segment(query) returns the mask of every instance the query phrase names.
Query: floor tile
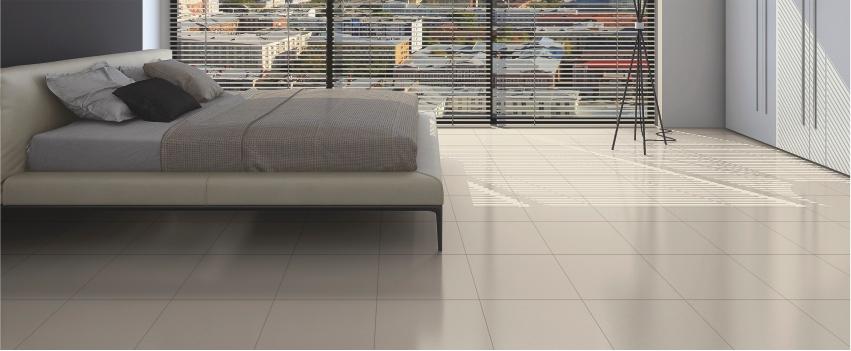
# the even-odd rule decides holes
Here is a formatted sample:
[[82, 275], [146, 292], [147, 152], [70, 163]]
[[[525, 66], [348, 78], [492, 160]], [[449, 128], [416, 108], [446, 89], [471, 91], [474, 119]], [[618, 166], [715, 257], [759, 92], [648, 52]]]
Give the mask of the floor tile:
[[792, 303], [796, 305], [835, 335], [841, 339], [847, 344], [851, 343], [851, 338], [849, 338], [849, 330], [851, 330], [849, 323], [849, 310], [851, 310], [851, 305], [849, 305], [849, 300], [793, 300]]
[[728, 256], [720, 255], [647, 255], [645, 257], [677, 291], [685, 297], [691, 299], [769, 299], [782, 298], [776, 292], [757, 277], [739, 265]]
[[53, 238], [65, 229], [68, 225], [64, 223], [42, 222], [38, 223], [28, 222], [13, 222], [7, 221], [5, 217], [0, 230], [4, 234], [0, 237], [2, 250], [3, 254], [28, 254], [33, 253], [48, 243]]
[[129, 244], [125, 251], [132, 253], [164, 254], [168, 253], [199, 254], [207, 252], [227, 226], [227, 222], [186, 222], [169, 221], [165, 222], [158, 222], [151, 226], [144, 235], [139, 235], [134, 241]]
[[77, 254], [114, 254], [119, 253], [129, 245], [131, 241], [146, 233], [151, 226], [150, 222], [82, 222], [72, 226], [67, 230], [58, 233], [43, 246], [37, 249], [36, 253]]
[[764, 224], [790, 240], [796, 243], [811, 252], [821, 254], [849, 254], [849, 236], [851, 236], [848, 228], [843, 226], [837, 222], [764, 222]]
[[143, 349], [249, 349], [254, 348], [273, 301], [253, 300], [249, 301], [231, 300], [176, 300], [171, 301], [137, 347]]
[[33, 255], [13, 269], [2, 276], [2, 298], [7, 299], [12, 298], [27, 299], [62, 299], [71, 297], [93, 277], [113, 258], [109, 255]]
[[621, 221], [679, 221], [679, 218], [675, 216], [670, 212], [663, 208], [659, 207], [648, 206], [644, 207], [640, 206], [597, 206], [596, 208], [606, 220], [614, 222]]
[[564, 255], [557, 257], [581, 296], [586, 299], [676, 299], [680, 297], [658, 273], [638, 255]]
[[687, 225], [681, 222], [612, 222], [612, 224], [638, 252], [648, 254], [711, 254], [720, 253], [719, 249]]
[[305, 224], [303, 234], [296, 247], [295, 252], [300, 253], [330, 253], [334, 254], [367, 253], [378, 254], [380, 246], [380, 222], [311, 222]]
[[719, 206], [713, 207], [691, 206], [678, 207], [668, 206], [666, 209], [671, 212], [683, 221], [753, 221], [754, 219], [735, 207], [723, 207]]
[[212, 211], [208, 210], [204, 211], [198, 210], [169, 210], [165, 211], [162, 211], [157, 220], [163, 222], [226, 222], [232, 219], [237, 213], [233, 211]]
[[273, 299], [279, 286], [290, 258], [288, 255], [206, 255], [183, 284], [175, 297], [179, 299]]
[[818, 212], [806, 207], [782, 206], [760, 206], [754, 207], [738, 206], [735, 208], [747, 214], [750, 217], [760, 221], [812, 221], [827, 220], [827, 218], [820, 216]]
[[65, 300], [3, 300], [0, 303], [0, 313], [2, 317], [0, 321], [2, 328], [0, 332], [0, 348], [5, 349], [12, 349], [16, 347], [28, 337], [49, 317], [62, 306]]
[[462, 255], [381, 255], [380, 260], [378, 293], [379, 299], [386, 298], [396, 299], [401, 298], [412, 299], [477, 299], [476, 290], [466, 257]]
[[636, 252], [632, 246], [607, 222], [534, 222], [536, 226], [554, 254], [631, 254]]
[[829, 264], [838, 269], [846, 274], [851, 273], [851, 269], [849, 269], [849, 255], [819, 255], [820, 258]]
[[450, 196], [457, 221], [528, 221], [529, 219], [523, 207], [524, 205], [517, 198], [510, 196], [493, 195], [473, 198], [466, 196]]
[[738, 349], [848, 349], [847, 345], [789, 302], [784, 300], [705, 300], [690, 302], [698, 311], [729, 344]]
[[797, 254], [806, 253], [806, 250], [759, 222], [689, 222], [688, 225], [694, 228], [702, 235], [726, 253], [735, 254]]
[[381, 212], [374, 210], [317, 210], [315, 211], [310, 211], [306, 221], [309, 222], [381, 222]]
[[491, 342], [488, 331], [479, 302], [474, 300], [441, 300], [397, 301], [378, 301], [376, 324], [375, 347], [379, 349], [488, 349], [492, 348]]
[[607, 349], [611, 348], [607, 340], [582, 302], [574, 300], [484, 300], [482, 304], [488, 327], [496, 349]]
[[741, 263], [749, 270], [761, 278], [785, 297], [791, 299], [847, 299], [851, 293], [849, 289], [851, 282], [846, 274], [813, 255], [736, 255], [732, 257]]
[[471, 268], [480, 298], [485, 299], [569, 299], [578, 298], [577, 294], [554, 257], [546, 255], [469, 255]]
[[464, 246], [468, 254], [549, 254], [550, 250], [539, 234], [535, 226], [530, 222], [458, 222]]
[[616, 349], [727, 349], [731, 348], [725, 342], [699, 315], [682, 300], [590, 300], [586, 303], [605, 334]]
[[208, 253], [227, 254], [238, 254], [243, 253], [280, 254], [291, 253], [294, 249], [304, 224], [297, 222], [231, 222], [218, 238], [210, 249]]
[[[581, 197], [569, 199], [570, 202], [577, 201], [579, 205], [571, 206], [560, 206], [554, 205], [550, 206], [544, 205], [531, 206], [526, 208], [529, 218], [535, 221], [584, 221], [588, 222], [593, 221], [605, 221], [604, 217], [594, 208], [586, 205], [587, 201]], [[558, 203], [564, 201], [563, 196], [556, 196], [559, 198], [554, 200]]]
[[376, 301], [342, 300], [277, 300], [273, 305], [257, 345], [258, 349], [369, 349], [373, 348], [376, 305]]
[[21, 255], [11, 254], [2, 254], [0, 257], [0, 269], [2, 272], [4, 274], [26, 260], [30, 255], [19, 254]]
[[131, 349], [135, 347], [155, 320], [168, 301], [155, 301], [151, 300], [141, 301], [87, 300], [85, 301], [68, 301], [26, 340], [20, 347], [28, 349]]
[[76, 294], [74, 298], [87, 299], [168, 299], [172, 298], [201, 259], [201, 255], [119, 255], [102, 270]]
[[234, 222], [303, 222], [307, 220], [310, 214], [310, 211], [300, 210], [243, 210], [235, 213], [231, 220]]
[[278, 291], [277, 297], [289, 299], [373, 299], [377, 297], [378, 255], [294, 255], [289, 262], [282, 284]]
[[[380, 252], [383, 254], [433, 254], [437, 252], [437, 231], [436, 224], [432, 218], [432, 221], [426, 222], [383, 222], [381, 225], [381, 241]], [[443, 254], [464, 254], [464, 249], [456, 222], [443, 222]]]
[[477, 194], [493, 192], [507, 194], [511, 194], [514, 192], [509, 188], [505, 179], [499, 175], [464, 176], [446, 175], [443, 179], [445, 193], [449, 195], [460, 195], [469, 196], [472, 194]]

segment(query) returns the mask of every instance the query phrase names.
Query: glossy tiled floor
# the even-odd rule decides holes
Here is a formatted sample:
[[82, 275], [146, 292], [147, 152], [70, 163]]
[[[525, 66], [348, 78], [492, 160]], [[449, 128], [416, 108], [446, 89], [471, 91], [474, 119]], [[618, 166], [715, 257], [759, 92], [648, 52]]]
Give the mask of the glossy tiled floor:
[[442, 129], [441, 138], [446, 189], [445, 252], [435, 256], [434, 223], [430, 214], [375, 213], [139, 212], [76, 212], [4, 213], [2, 271], [2, 348], [15, 348], [713, 348], [849, 348], [849, 179], [722, 130], [682, 130], [674, 134], [680, 141], [669, 146], [651, 145], [646, 158], [627, 132], [614, 153], [608, 149], [611, 129]]

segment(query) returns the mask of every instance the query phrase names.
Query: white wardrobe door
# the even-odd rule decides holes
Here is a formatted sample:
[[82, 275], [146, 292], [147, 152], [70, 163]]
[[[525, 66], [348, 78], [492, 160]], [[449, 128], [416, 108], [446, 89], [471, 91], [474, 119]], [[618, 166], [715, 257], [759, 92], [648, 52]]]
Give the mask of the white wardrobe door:
[[847, 174], [849, 173], [849, 126], [851, 118], [851, 104], [849, 104], [849, 44], [850, 40], [848, 15], [850, 6], [848, 0], [809, 0], [814, 2], [816, 18], [814, 35], [818, 44], [814, 73], [816, 87], [813, 93], [816, 106], [813, 118], [813, 142], [812, 153], [818, 154], [818, 159], [813, 160], [828, 167]]
[[809, 6], [805, 7], [805, 0], [777, 0], [776, 19], [776, 48], [777, 52], [776, 75], [776, 85], [777, 147], [805, 158], [810, 158], [810, 127], [807, 125], [812, 123], [812, 104], [809, 100], [811, 85], [807, 84], [808, 74], [810, 69], [806, 57], [809, 48], [807, 39], [812, 31], [804, 24], [809, 24]]

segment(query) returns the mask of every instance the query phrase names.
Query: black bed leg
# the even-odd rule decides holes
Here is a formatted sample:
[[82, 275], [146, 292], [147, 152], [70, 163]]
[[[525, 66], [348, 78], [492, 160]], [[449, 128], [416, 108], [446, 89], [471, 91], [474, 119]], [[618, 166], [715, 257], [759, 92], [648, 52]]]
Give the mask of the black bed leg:
[[437, 206], [434, 210], [436, 218], [437, 236], [437, 244], [438, 252], [442, 252], [442, 229], [443, 225], [442, 216], [442, 206]]

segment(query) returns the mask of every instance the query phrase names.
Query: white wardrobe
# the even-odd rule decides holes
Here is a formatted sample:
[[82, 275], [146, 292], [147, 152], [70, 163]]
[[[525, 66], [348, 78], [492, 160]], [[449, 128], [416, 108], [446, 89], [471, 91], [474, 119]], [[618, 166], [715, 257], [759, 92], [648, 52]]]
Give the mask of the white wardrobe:
[[726, 122], [728, 128], [845, 174], [849, 174], [849, 125], [851, 121], [851, 106], [849, 102], [849, 20], [849, 0], [727, 0], [726, 37]]

